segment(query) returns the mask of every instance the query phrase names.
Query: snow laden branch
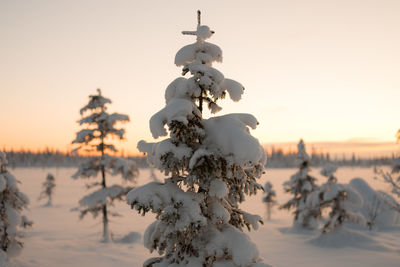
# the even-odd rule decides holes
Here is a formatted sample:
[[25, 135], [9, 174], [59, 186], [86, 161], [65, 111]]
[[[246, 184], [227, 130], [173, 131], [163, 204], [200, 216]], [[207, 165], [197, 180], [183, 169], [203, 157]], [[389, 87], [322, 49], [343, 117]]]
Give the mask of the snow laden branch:
[[244, 89], [240, 83], [225, 78], [221, 72], [212, 67], [212, 63], [222, 61], [222, 51], [218, 46], [204, 41], [215, 33], [207, 26], [199, 24], [196, 31], [185, 31], [184, 34], [196, 36], [196, 42], [179, 50], [175, 58], [176, 66], [183, 66], [183, 75], [190, 74], [189, 78], [180, 77], [174, 80], [166, 89], [164, 94], [166, 106], [150, 118], [150, 130], [154, 138], [169, 136], [160, 142], [139, 141], [138, 148], [141, 152], [146, 153], [149, 164], [164, 173], [166, 177], [163, 183], [153, 182], [135, 189], [128, 193], [126, 200], [129, 205], [143, 215], [149, 212], [155, 213], [157, 220], [147, 228], [144, 238], [144, 244], [151, 251], [157, 251], [161, 257], [148, 259], [143, 265], [155, 267], [168, 266], [267, 266], [259, 256], [257, 248], [249, 239], [244, 230], [257, 229], [262, 218], [239, 209], [239, 204], [245, 200], [246, 196], [255, 194], [263, 187], [256, 181], [261, 177], [266, 161], [266, 155], [258, 140], [251, 136], [250, 129], [255, 129], [258, 123], [254, 116], [242, 113], [211, 117], [207, 119], [203, 118], [203, 105], [207, 105], [212, 114], [221, 110], [216, 101], [225, 97], [227, 91], [233, 101], [239, 101]]
[[[132, 187], [123, 187], [119, 185], [112, 185], [112, 186], [104, 188], [99, 189], [82, 198], [79, 202], [80, 206], [80, 216], [81, 220], [88, 212], [95, 218], [102, 212], [104, 205], [113, 205], [114, 200], [123, 200], [128, 192], [134, 188]], [[118, 213], [112, 212], [108, 212], [113, 216], [120, 216]]]

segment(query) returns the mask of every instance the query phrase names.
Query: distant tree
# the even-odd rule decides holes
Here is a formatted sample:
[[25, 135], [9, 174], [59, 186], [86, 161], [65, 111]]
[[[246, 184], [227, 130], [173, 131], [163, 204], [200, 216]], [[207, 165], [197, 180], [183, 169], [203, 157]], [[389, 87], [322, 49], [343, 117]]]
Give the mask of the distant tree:
[[55, 186], [56, 188], [55, 180], [54, 176], [50, 173], [48, 173], [48, 174], [45, 181], [43, 182], [42, 187], [42, 191], [39, 196], [38, 200], [40, 200], [46, 198], [47, 198], [47, 201], [46, 206], [51, 206], [52, 204], [52, 199], [54, 192]]
[[273, 205], [275, 205], [277, 203], [276, 198], [276, 193], [274, 189], [273, 190], [273, 185], [268, 181], [267, 181], [264, 186], [264, 191], [266, 195], [263, 199], [263, 202], [266, 203], [267, 209], [267, 219], [269, 220], [271, 217], [271, 212]]
[[150, 118], [150, 129], [154, 138], [168, 135], [164, 125], [168, 125], [169, 137], [157, 143], [138, 142], [139, 151], [146, 152], [150, 163], [159, 169], [167, 176], [163, 183], [151, 182], [128, 193], [126, 201], [143, 215], [150, 211], [156, 214], [156, 221], [147, 228], [144, 237], [144, 245], [151, 251], [156, 250], [161, 256], [147, 260], [143, 265], [148, 267], [187, 266], [234, 266], [259, 267], [266, 266], [259, 257], [258, 249], [244, 232], [244, 227], [257, 229], [261, 220], [260, 216], [250, 214], [239, 208], [239, 204], [245, 200], [246, 195], [256, 194], [263, 187], [256, 181], [262, 174], [266, 159], [264, 150], [256, 138], [251, 136], [249, 127], [254, 129], [258, 124], [256, 118], [249, 114], [231, 114], [204, 119], [202, 112], [207, 107], [213, 114], [221, 110], [216, 102], [228, 93], [232, 100], [239, 101], [244, 89], [240, 83], [224, 77], [222, 73], [211, 66], [213, 62], [222, 60], [222, 52], [219, 47], [205, 41], [215, 33], [207, 26], [200, 24], [200, 13], [197, 30], [183, 33], [196, 36], [197, 41], [180, 49], [175, 58], [176, 66], [183, 66], [183, 75], [190, 73], [192, 77], [175, 79], [167, 88], [165, 92], [166, 106]]
[[[301, 139], [298, 144], [298, 150], [296, 160], [299, 170], [287, 181], [283, 184], [285, 192], [289, 193], [293, 195], [291, 199], [280, 207], [280, 209], [295, 209], [293, 213], [295, 225], [299, 225], [304, 228], [313, 229], [318, 226], [318, 220], [321, 216], [321, 210], [312, 203], [311, 199], [318, 198], [318, 187], [315, 182], [317, 179], [309, 175], [310, 158], [305, 149], [304, 141]], [[313, 197], [307, 202], [307, 198], [313, 193]]]
[[329, 214], [329, 217], [323, 228], [323, 233], [331, 232], [336, 228], [342, 226], [344, 222], [354, 223], [355, 224], [365, 225], [368, 223], [361, 212], [356, 211], [349, 206], [349, 204], [357, 205], [361, 205], [362, 199], [360, 195], [348, 185], [340, 184], [337, 183], [337, 179], [334, 174], [338, 168], [332, 165], [326, 165], [321, 171], [321, 175], [328, 177], [327, 183], [323, 184], [320, 189], [321, 193], [321, 198], [320, 207], [329, 207], [331, 210]]
[[7, 161], [5, 153], [0, 152], [0, 247], [0, 267], [2, 263], [1, 258], [5, 261], [5, 255], [12, 256], [18, 255], [22, 247], [23, 243], [17, 239], [18, 237], [18, 229], [21, 225], [21, 212], [27, 208], [29, 201], [26, 195], [19, 191], [17, 184], [20, 182], [6, 169]]
[[90, 95], [88, 104], [83, 107], [80, 111], [81, 116], [86, 115], [79, 122], [80, 126], [84, 124], [85, 128], [78, 132], [76, 138], [72, 143], [79, 145], [75, 150], [83, 149], [87, 152], [93, 152], [101, 155], [92, 157], [80, 165], [78, 170], [72, 177], [75, 179], [79, 177], [84, 179], [91, 178], [96, 178], [100, 173], [101, 177], [101, 182], [95, 182], [91, 184], [87, 184], [87, 188], [100, 187], [100, 188], [79, 200], [80, 208], [80, 218], [83, 218], [88, 212], [96, 218], [100, 212], [103, 216], [103, 241], [108, 243], [111, 239], [108, 225], [109, 223], [108, 215], [117, 216], [117, 213], [108, 211], [108, 207], [112, 205], [115, 200], [123, 200], [125, 196], [132, 188], [131, 186], [125, 186], [117, 185], [107, 186], [106, 179], [106, 173], [113, 175], [121, 175], [124, 181], [135, 182], [135, 179], [138, 175], [138, 169], [133, 161], [115, 157], [109, 156], [108, 152], [116, 152], [117, 150], [113, 144], [108, 143], [109, 137], [116, 137], [123, 140], [125, 133], [125, 129], [121, 128], [116, 128], [116, 124], [129, 121], [129, 116], [116, 113], [108, 114], [106, 105], [111, 103], [111, 100], [102, 96], [99, 88], [97, 95]]

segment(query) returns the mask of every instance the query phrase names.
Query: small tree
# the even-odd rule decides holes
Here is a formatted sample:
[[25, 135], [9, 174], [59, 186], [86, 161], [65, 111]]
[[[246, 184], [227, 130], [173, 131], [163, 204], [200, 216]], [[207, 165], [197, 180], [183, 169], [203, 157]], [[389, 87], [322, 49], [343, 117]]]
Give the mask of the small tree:
[[385, 209], [387, 205], [385, 202], [385, 197], [380, 195], [378, 191], [373, 197], [372, 201], [368, 201], [366, 209], [367, 215], [366, 213], [367, 225], [371, 231], [374, 226], [377, 218]]
[[332, 165], [328, 165], [321, 170], [321, 174], [327, 177], [329, 181], [321, 186], [321, 195], [322, 200], [320, 206], [323, 207], [330, 207], [331, 209], [328, 219], [323, 228], [323, 233], [332, 232], [335, 228], [340, 227], [346, 222], [363, 225], [366, 225], [367, 223], [363, 215], [359, 212], [349, 207], [349, 204], [356, 205], [361, 205], [362, 199], [357, 192], [348, 185], [338, 184], [337, 179], [334, 175], [337, 168]]
[[287, 181], [283, 184], [285, 192], [292, 194], [293, 196], [290, 200], [281, 206], [280, 209], [295, 209], [293, 213], [295, 223], [305, 228], [313, 229], [317, 227], [318, 223], [317, 221], [321, 216], [321, 210], [315, 206], [313, 200], [318, 199], [318, 195], [317, 191], [318, 187], [315, 183], [316, 179], [309, 175], [310, 157], [306, 152], [303, 140], [301, 139], [298, 144], [298, 151], [296, 159], [299, 170]]
[[108, 114], [106, 105], [111, 103], [111, 100], [102, 96], [99, 88], [98, 95], [89, 95], [89, 103], [80, 110], [81, 115], [87, 115], [79, 121], [80, 126], [84, 124], [85, 128], [78, 132], [76, 139], [71, 143], [80, 145], [74, 150], [85, 149], [86, 152], [99, 153], [99, 156], [91, 157], [80, 165], [78, 170], [72, 177], [75, 179], [79, 177], [86, 179], [89, 178], [96, 178], [100, 173], [101, 177], [101, 182], [95, 182], [87, 185], [88, 189], [95, 187], [101, 187], [84, 197], [79, 201], [80, 206], [80, 218], [83, 218], [86, 214], [90, 213], [96, 218], [101, 212], [103, 216], [103, 236], [104, 242], [110, 241], [110, 236], [108, 224], [109, 222], [108, 215], [117, 216], [117, 213], [108, 211], [108, 207], [116, 200], [121, 200], [125, 197], [126, 193], [133, 188], [130, 186], [125, 186], [117, 185], [107, 186], [106, 179], [106, 173], [113, 175], [121, 175], [124, 181], [134, 182], [138, 174], [138, 170], [134, 162], [132, 161], [110, 156], [107, 153], [111, 151], [116, 152], [117, 150], [114, 145], [108, 142], [108, 137], [116, 137], [120, 139], [124, 139], [125, 131], [123, 128], [116, 128], [116, 124], [129, 121], [129, 116], [116, 113]]
[[56, 188], [55, 180], [54, 176], [50, 173], [48, 173], [48, 174], [45, 181], [43, 182], [42, 187], [42, 191], [39, 196], [38, 200], [40, 200], [46, 198], [47, 198], [47, 201], [46, 206], [51, 206], [52, 204], [52, 195], [53, 197], [55, 186]]
[[267, 219], [269, 220], [271, 217], [271, 212], [273, 205], [275, 205], [277, 203], [276, 198], [276, 193], [274, 189], [273, 190], [273, 185], [268, 181], [267, 181], [264, 186], [264, 190], [266, 194], [267, 195], [263, 198], [263, 202], [266, 203], [267, 209]]
[[[388, 205], [394, 210], [398, 212], [400, 212], [400, 201], [399, 203], [400, 195], [400, 156], [393, 161], [392, 168], [391, 172], [385, 171], [383, 169], [379, 168], [375, 168], [375, 173], [380, 176], [380, 177], [384, 182], [389, 184], [391, 187], [391, 193], [398, 199], [387, 198], [383, 198], [387, 205]], [[400, 142], [400, 129], [399, 129], [396, 134], [397, 142]]]
[[10, 256], [14, 256], [18, 254], [23, 246], [22, 242], [17, 239], [18, 229], [21, 225], [21, 214], [22, 210], [26, 209], [29, 202], [27, 196], [21, 192], [19, 190], [17, 186], [18, 180], [6, 169], [7, 161], [5, 153], [0, 152], [0, 242], [1, 250]]
[[155, 250], [163, 256], [149, 259], [143, 265], [156, 267], [167, 266], [267, 266], [261, 262], [257, 248], [243, 231], [244, 227], [257, 229], [260, 216], [250, 214], [240, 209], [239, 203], [245, 201], [245, 196], [254, 194], [263, 187], [256, 181], [262, 174], [266, 159], [265, 153], [258, 140], [251, 136], [248, 126], [254, 129], [258, 123], [254, 116], [247, 114], [232, 114], [206, 119], [202, 118], [203, 108], [207, 107], [214, 114], [221, 109], [216, 102], [228, 92], [231, 98], [236, 101], [240, 100], [244, 88], [238, 82], [225, 78], [221, 72], [211, 66], [213, 62], [222, 60], [222, 50], [217, 46], [205, 41], [215, 33], [207, 26], [201, 24], [199, 11], [197, 30], [182, 33], [197, 36], [197, 41], [180, 49], [175, 58], [175, 64], [183, 67], [183, 75], [190, 72], [191, 78], [177, 78], [167, 88], [165, 94], [166, 106], [150, 118], [150, 129], [154, 138], [167, 135], [165, 124], [169, 127], [170, 137], [156, 143], [139, 142], [138, 147], [140, 151], [147, 153], [149, 163], [158, 168], [168, 176], [163, 183], [152, 182], [129, 192], [126, 201], [144, 215], [150, 211], [156, 214], [156, 221], [147, 228], [144, 237], [144, 245], [151, 251]]

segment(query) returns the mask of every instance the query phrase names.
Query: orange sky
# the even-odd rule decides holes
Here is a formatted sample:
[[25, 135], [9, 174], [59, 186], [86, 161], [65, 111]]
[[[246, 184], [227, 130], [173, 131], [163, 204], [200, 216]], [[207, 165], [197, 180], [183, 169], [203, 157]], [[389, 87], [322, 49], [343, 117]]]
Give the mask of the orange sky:
[[127, 140], [119, 146], [130, 153], [136, 153], [136, 143], [142, 139], [152, 141], [148, 125], [149, 118], [164, 106], [164, 90], [173, 79], [180, 76], [181, 70], [172, 64], [175, 54], [182, 46], [194, 42], [193, 37], [180, 35], [181, 30], [193, 30], [196, 24], [196, 10], [201, 9], [203, 13], [202, 21], [217, 32], [210, 41], [220, 46], [224, 53], [224, 62], [215, 66], [227, 76], [240, 82], [246, 87], [242, 102], [234, 103], [224, 99], [221, 114], [233, 112], [252, 113], [260, 120], [260, 127], [252, 133], [263, 143], [295, 142], [301, 137], [307, 142], [334, 141], [361, 139], [370, 142], [392, 142], [395, 150], [395, 133], [400, 126], [398, 122], [400, 91], [400, 15], [400, 1], [379, 0], [298, 1], [294, 0], [270, 1], [202, 1], [194, 3], [187, 1], [110, 1], [93, 0], [77, 1], [23, 0], [19, 1], [3, 0], [0, 4], [0, 126], [0, 147], [38, 149], [46, 146], [61, 149], [71, 149], [70, 144], [79, 128], [76, 122], [80, 117], [79, 110], [87, 101], [87, 96], [100, 87], [104, 95], [114, 100], [109, 110], [128, 114], [132, 120], [127, 126]]

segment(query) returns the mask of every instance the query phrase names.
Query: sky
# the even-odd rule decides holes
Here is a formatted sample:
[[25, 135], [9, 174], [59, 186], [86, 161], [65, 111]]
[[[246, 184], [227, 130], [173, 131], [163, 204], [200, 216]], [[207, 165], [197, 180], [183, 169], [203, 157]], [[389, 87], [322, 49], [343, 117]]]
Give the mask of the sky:
[[202, 10], [202, 23], [211, 27], [216, 32], [209, 41], [220, 46], [223, 51], [224, 62], [215, 65], [226, 77], [239, 81], [246, 89], [241, 102], [232, 102], [229, 98], [221, 102], [221, 115], [229, 113], [251, 113], [258, 118], [260, 126], [251, 132], [264, 144], [294, 142], [303, 137], [306, 143], [335, 142], [357, 143], [362, 142], [391, 143], [393, 150], [398, 149], [395, 143], [395, 134], [400, 126], [398, 122], [400, 91], [400, 0], [346, 0], [326, 1], [322, 0], [240, 1], [153, 1], [122, 1], [83, 0], [57, 1], [1, 0], [0, 8], [0, 147], [13, 148], [40, 149], [46, 147], [69, 150], [79, 126], [76, 122], [80, 119], [79, 109], [87, 103], [88, 95], [96, 93], [96, 88], [101, 88], [104, 95], [113, 101], [108, 111], [128, 114], [131, 120], [126, 126], [126, 141], [119, 144], [120, 149], [130, 153], [137, 153], [136, 145], [139, 140], [153, 141], [148, 126], [150, 117], [165, 106], [164, 92], [169, 83], [181, 75], [181, 69], [173, 65], [175, 54], [182, 46], [195, 42], [194, 37], [181, 35], [181, 30], [196, 30], [196, 10]]

